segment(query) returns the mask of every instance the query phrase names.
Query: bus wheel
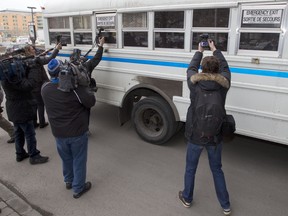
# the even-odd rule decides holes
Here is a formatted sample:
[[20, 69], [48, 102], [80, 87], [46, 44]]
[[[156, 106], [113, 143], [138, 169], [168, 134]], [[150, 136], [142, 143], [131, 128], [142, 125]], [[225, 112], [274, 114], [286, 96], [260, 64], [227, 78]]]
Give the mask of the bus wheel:
[[159, 97], [150, 97], [143, 99], [136, 103], [133, 108], [132, 113], [132, 120], [134, 124], [134, 127], [138, 135], [144, 140], [150, 143], [155, 144], [162, 144], [168, 141], [174, 134], [176, 130], [177, 126], [175, 119], [174, 114], [170, 106], [166, 101]]

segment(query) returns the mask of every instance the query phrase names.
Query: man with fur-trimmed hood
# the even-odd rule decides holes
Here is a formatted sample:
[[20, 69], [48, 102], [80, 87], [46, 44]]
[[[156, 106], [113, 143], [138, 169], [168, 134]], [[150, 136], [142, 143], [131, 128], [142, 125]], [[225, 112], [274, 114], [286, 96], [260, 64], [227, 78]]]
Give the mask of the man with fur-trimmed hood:
[[[209, 163], [213, 176], [217, 197], [223, 210], [224, 215], [231, 215], [229, 196], [226, 186], [224, 174], [222, 170], [221, 156], [222, 148], [222, 134], [220, 133], [215, 136], [208, 137], [198, 136], [198, 134], [193, 132], [193, 120], [195, 108], [195, 99], [201, 91], [199, 90], [212, 91], [219, 91], [222, 106], [225, 106], [226, 95], [230, 87], [231, 79], [231, 73], [227, 62], [220, 50], [216, 49], [213, 41], [208, 38], [208, 43], [211, 51], [213, 52], [213, 56], [208, 56], [202, 59], [204, 50], [204, 49], [199, 42], [198, 50], [194, 55], [187, 70], [187, 80], [190, 91], [190, 97], [191, 103], [187, 113], [185, 135], [188, 141], [186, 161], [186, 167], [184, 179], [184, 190], [179, 192], [179, 198], [183, 205], [188, 208], [192, 205], [194, 185], [196, 171], [201, 153], [204, 148], [206, 148], [208, 155]], [[202, 72], [198, 72], [201, 60], [202, 60]]]

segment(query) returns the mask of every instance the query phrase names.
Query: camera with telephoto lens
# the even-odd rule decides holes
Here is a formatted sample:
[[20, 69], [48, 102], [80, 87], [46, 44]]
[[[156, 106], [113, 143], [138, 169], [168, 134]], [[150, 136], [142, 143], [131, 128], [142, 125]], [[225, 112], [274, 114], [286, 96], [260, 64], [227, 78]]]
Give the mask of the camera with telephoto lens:
[[202, 34], [200, 35], [201, 41], [200, 42], [200, 46], [204, 48], [209, 48], [209, 44], [208, 41], [209, 35], [207, 34]]

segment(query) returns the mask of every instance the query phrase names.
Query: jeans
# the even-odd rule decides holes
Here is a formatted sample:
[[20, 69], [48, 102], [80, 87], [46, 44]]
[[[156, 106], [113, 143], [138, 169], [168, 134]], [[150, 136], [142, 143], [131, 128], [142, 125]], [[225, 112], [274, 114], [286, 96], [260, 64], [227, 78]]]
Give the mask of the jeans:
[[213, 175], [214, 184], [218, 200], [219, 200], [220, 204], [223, 209], [230, 209], [229, 195], [226, 186], [224, 174], [222, 170], [221, 156], [222, 148], [222, 143], [218, 144], [215, 146], [205, 146], [188, 143], [186, 159], [186, 168], [184, 180], [184, 185], [185, 187], [182, 194], [184, 198], [187, 202], [192, 202], [193, 198], [193, 192], [194, 188], [195, 176], [200, 156], [203, 148], [207, 149], [210, 168]]
[[87, 151], [88, 149], [88, 136], [86, 131], [83, 135], [75, 137], [63, 138], [56, 138], [57, 150], [62, 160], [63, 174], [64, 178], [64, 182], [72, 183], [72, 186], [74, 193], [79, 193], [84, 189], [86, 178]]
[[34, 125], [32, 120], [24, 123], [14, 123], [15, 141], [16, 155], [20, 157], [26, 154], [26, 152], [24, 148], [25, 140], [26, 137], [27, 147], [28, 153], [30, 157], [33, 157], [39, 154], [40, 152], [36, 147], [37, 143], [35, 135]]

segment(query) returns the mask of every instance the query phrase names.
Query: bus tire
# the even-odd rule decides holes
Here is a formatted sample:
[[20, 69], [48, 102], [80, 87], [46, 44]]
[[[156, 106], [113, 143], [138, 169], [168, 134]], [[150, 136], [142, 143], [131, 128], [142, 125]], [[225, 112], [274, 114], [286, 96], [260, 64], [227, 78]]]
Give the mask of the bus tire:
[[158, 145], [163, 144], [169, 140], [173, 136], [176, 131], [177, 127], [174, 114], [169, 104], [163, 99], [159, 97], [148, 97], [141, 100], [134, 105], [132, 112], [132, 119], [135, 129], [137, 133], [141, 138], [147, 142]]

